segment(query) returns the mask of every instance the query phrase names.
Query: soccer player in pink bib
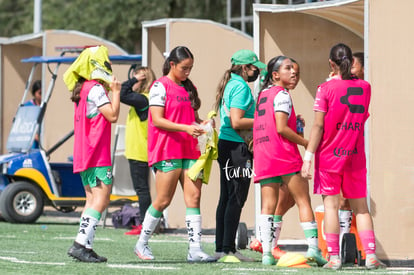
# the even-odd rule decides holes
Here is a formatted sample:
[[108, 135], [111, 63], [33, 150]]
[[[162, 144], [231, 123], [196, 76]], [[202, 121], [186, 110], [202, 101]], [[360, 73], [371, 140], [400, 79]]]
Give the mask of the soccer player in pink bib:
[[187, 175], [188, 169], [192, 167], [199, 157], [201, 152], [197, 149], [197, 137], [203, 134], [203, 129], [193, 123], [201, 123], [197, 112], [201, 104], [196, 88], [188, 77], [193, 67], [194, 59], [193, 55], [187, 47], [180, 46], [173, 49], [165, 61], [163, 69], [163, 76], [156, 81], [150, 89], [149, 102], [148, 139], [148, 164], [155, 169], [156, 197], [146, 212], [141, 233], [134, 250], [136, 255], [143, 260], [153, 260], [154, 258], [148, 242], [160, 219], [163, 211], [170, 203], [173, 198], [179, 180], [183, 189], [186, 208], [186, 224], [188, 232], [189, 248], [187, 258], [188, 262], [207, 262], [216, 261], [216, 259], [206, 254], [201, 247], [201, 225], [200, 202], [202, 182], [200, 178], [193, 182]]
[[366, 181], [366, 161], [364, 145], [364, 126], [369, 114], [368, 110], [371, 96], [371, 87], [369, 83], [355, 77], [351, 73], [353, 58], [351, 49], [344, 44], [340, 43], [331, 48], [329, 62], [334, 74], [338, 76], [320, 85], [317, 92], [314, 105], [315, 117], [310, 136], [309, 144], [306, 150], [302, 170], [302, 175], [310, 179], [311, 160], [315, 154], [314, 193], [322, 195], [324, 206], [324, 229], [328, 250], [330, 257], [329, 262], [323, 267], [330, 269], [341, 269], [341, 260], [339, 254], [339, 223], [338, 214], [340, 194], [341, 190], [344, 198], [349, 199], [351, 207], [355, 214], [359, 236], [362, 242], [366, 256], [366, 268], [373, 269], [384, 267], [383, 263], [378, 260], [375, 253], [376, 245], [372, 219], [368, 207], [366, 198], [367, 194]]
[[[96, 254], [92, 248], [97, 225], [103, 212], [109, 205], [112, 186], [111, 135], [111, 123], [115, 123], [119, 117], [121, 83], [113, 76], [107, 48], [102, 45], [85, 49], [68, 69], [64, 75], [65, 84], [72, 93], [71, 100], [75, 103], [74, 122], [74, 139], [73, 172], [80, 173], [86, 194], [86, 201], [77, 236], [73, 244], [68, 251], [68, 255], [82, 262], [107, 262], [106, 258]], [[112, 102], [108, 95], [108, 90], [112, 90]]]
[[[283, 222], [283, 217], [287, 212], [291, 208], [295, 205], [295, 201], [286, 185], [284, 184], [279, 186], [279, 191], [278, 200], [276, 208], [274, 215], [274, 237], [272, 243], [272, 254], [276, 260], [284, 255], [287, 252], [283, 250], [278, 246], [278, 240], [281, 233]], [[293, 66], [294, 74], [293, 82], [289, 87], [289, 91], [293, 91], [299, 82], [300, 78], [300, 67], [298, 63], [293, 59], [291, 59]], [[261, 241], [257, 239], [253, 239], [250, 244], [251, 249], [258, 252], [263, 253]], [[299, 115], [297, 115], [297, 120], [299, 120], [304, 124], [304, 119]], [[298, 134], [303, 135], [303, 127]]]
[[254, 140], [254, 168], [255, 176], [254, 181], [261, 186], [262, 209], [259, 223], [259, 236], [261, 240], [263, 249], [262, 264], [267, 265], [272, 265], [276, 263], [271, 251], [275, 228], [275, 219], [274, 215], [278, 200], [279, 186], [285, 184], [295, 199], [298, 206], [300, 219], [308, 244], [307, 258], [316, 261], [318, 265], [323, 265], [327, 262], [322, 256], [318, 246], [318, 238], [317, 227], [311, 205], [307, 180], [299, 174], [302, 164], [302, 159], [297, 144], [306, 147], [308, 143], [297, 131], [296, 124], [297, 119], [290, 94], [288, 90], [296, 80], [295, 71], [291, 59], [284, 56], [277, 56], [269, 61], [267, 68], [268, 72], [264, 80], [263, 87], [259, 95], [254, 116], [253, 134]]

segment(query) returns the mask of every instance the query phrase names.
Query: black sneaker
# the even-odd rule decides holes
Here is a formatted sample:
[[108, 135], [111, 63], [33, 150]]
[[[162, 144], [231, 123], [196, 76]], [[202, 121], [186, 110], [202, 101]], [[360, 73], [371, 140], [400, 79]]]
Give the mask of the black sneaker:
[[95, 263], [102, 262], [102, 261], [92, 255], [91, 250], [86, 249], [85, 247], [75, 242], [74, 243], [69, 249], [68, 252], [67, 252], [69, 256], [73, 257], [73, 258], [82, 262], [88, 262]]
[[92, 249], [88, 249], [86, 250], [90, 251], [91, 255], [96, 258], [101, 262], [107, 262], [107, 258], [99, 255], [93, 250]]

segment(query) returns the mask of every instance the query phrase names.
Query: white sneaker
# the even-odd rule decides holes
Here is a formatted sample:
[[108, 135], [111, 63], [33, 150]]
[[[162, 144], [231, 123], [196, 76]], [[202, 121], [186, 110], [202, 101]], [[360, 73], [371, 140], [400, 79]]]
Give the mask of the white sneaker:
[[148, 244], [137, 243], [134, 249], [135, 254], [141, 259], [144, 260], [154, 260], [155, 258], [153, 255], [151, 250]]
[[230, 251], [229, 255], [233, 255], [237, 258], [242, 262], [255, 262], [255, 259], [251, 258], [248, 257], [243, 255], [238, 251], [234, 252], [236, 253], [231, 253]]
[[340, 270], [342, 267], [342, 263], [340, 258], [337, 254], [336, 256], [331, 256], [329, 261], [324, 265], [323, 266], [324, 269]]
[[373, 256], [372, 254], [366, 257], [366, 261], [365, 265], [367, 269], [371, 270], [372, 269], [377, 269], [386, 268], [386, 265], [379, 260], [375, 254]]
[[215, 257], [211, 256], [204, 252], [200, 249], [189, 249], [187, 257], [187, 261], [190, 262], [214, 262], [218, 260]]

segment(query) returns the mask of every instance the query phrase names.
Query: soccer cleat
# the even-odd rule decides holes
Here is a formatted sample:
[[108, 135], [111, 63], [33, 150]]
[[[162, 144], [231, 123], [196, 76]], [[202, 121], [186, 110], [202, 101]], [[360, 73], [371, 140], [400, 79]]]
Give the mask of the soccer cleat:
[[330, 256], [330, 260], [324, 265], [323, 266], [324, 269], [328, 269], [337, 270], [341, 269], [342, 265], [340, 257], [338, 255], [336, 256]]
[[306, 256], [310, 262], [311, 261], [316, 262], [318, 266], [324, 266], [328, 261], [322, 256], [321, 251], [319, 248], [315, 247], [309, 247], [307, 252]]
[[146, 244], [137, 243], [137, 244], [134, 249], [135, 254], [141, 259], [144, 260], [153, 260], [155, 259], [149, 246]]
[[92, 249], [88, 249], [86, 250], [90, 250], [91, 255], [96, 258], [102, 262], [107, 262], [107, 258], [99, 255], [93, 250]]
[[263, 253], [262, 260], [262, 264], [265, 265], [275, 265], [276, 263], [275, 259], [271, 253], [265, 253], [264, 255]]
[[240, 260], [242, 262], [253, 262], [256, 260], [252, 258], [250, 258], [248, 257], [243, 255], [238, 251], [237, 251], [233, 253], [229, 253], [229, 254], [234, 256]]
[[96, 257], [91, 253], [92, 249], [87, 249], [83, 246], [75, 242], [69, 249], [67, 253], [68, 255], [77, 260], [82, 262], [97, 263], [104, 262], [104, 261]]
[[138, 225], [140, 226], [135, 226], [133, 225], [131, 230], [127, 232], [123, 233], [126, 235], [140, 235], [140, 234], [142, 230], [142, 224]]
[[281, 250], [279, 246], [276, 246], [274, 249], [273, 247], [272, 254], [275, 259], [280, 259], [280, 257], [282, 257], [285, 253], [286, 255], [286, 251]]
[[367, 258], [365, 264], [366, 268], [370, 270], [373, 269], [387, 268], [385, 267], [387, 266], [383, 263], [374, 255], [375, 256]]
[[255, 251], [258, 252], [263, 253], [262, 245], [260, 241], [257, 239], [255, 239], [250, 242], [250, 249]]
[[187, 261], [192, 263], [197, 262], [216, 262], [217, 260], [215, 257], [211, 256], [208, 255], [208, 254], [201, 250], [201, 248], [199, 249], [190, 249], [187, 256]]

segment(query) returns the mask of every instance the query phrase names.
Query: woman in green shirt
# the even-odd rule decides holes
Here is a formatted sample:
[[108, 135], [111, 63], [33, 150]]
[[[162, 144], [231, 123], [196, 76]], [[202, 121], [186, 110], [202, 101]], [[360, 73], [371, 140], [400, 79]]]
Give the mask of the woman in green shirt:
[[235, 243], [235, 239], [242, 209], [247, 198], [251, 179], [253, 173], [252, 168], [253, 155], [251, 153], [246, 142], [246, 136], [252, 137], [252, 132], [255, 104], [254, 98], [248, 83], [256, 80], [260, 73], [260, 69], [265, 68], [265, 64], [259, 61], [255, 53], [249, 50], [239, 50], [231, 57], [231, 68], [226, 71], [220, 83], [217, 91], [215, 109], [220, 112], [220, 130], [218, 146], [218, 160], [220, 168], [220, 197], [216, 212], [216, 252], [215, 257], [223, 262], [232, 261], [250, 261], [254, 260], [244, 256], [236, 250]]

